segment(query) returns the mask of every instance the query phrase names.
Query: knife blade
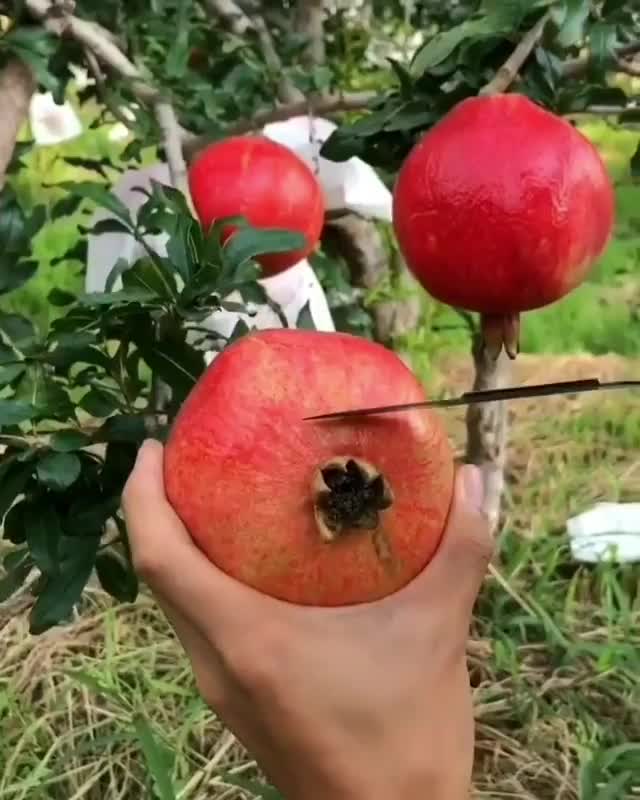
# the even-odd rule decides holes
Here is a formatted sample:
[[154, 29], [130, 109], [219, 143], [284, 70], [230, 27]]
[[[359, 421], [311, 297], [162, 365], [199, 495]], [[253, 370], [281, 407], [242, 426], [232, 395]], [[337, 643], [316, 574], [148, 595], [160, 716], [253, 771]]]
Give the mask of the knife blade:
[[458, 397], [383, 406], [336, 411], [305, 417], [303, 421], [308, 421], [370, 416], [400, 412], [421, 408], [445, 408], [490, 402], [567, 394], [574, 394], [604, 390], [629, 389], [640, 388], [640, 380], [629, 380], [609, 382], [602, 382], [597, 379], [585, 379], [581, 380], [557, 382], [545, 384], [529, 385], [466, 392]]

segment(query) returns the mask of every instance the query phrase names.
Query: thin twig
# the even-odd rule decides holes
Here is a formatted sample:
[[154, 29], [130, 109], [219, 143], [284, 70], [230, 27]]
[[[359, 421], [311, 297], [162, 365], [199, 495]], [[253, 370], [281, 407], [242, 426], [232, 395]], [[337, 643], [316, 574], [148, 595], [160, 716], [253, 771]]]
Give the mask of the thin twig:
[[254, 29], [254, 25], [249, 17], [238, 5], [234, 0], [203, 0], [203, 3], [207, 9], [218, 16], [231, 31], [236, 35], [241, 36]]
[[[562, 78], [573, 78], [581, 76], [588, 69], [592, 56], [590, 52], [580, 57], [565, 62], [561, 71]], [[616, 48], [615, 53], [616, 57], [623, 58], [634, 55], [640, 52], [640, 39], [626, 43]]]
[[616, 60], [617, 66], [617, 71], [621, 72], [634, 77], [640, 77], [640, 64], [632, 60], [627, 60], [623, 58], [619, 58]]
[[162, 133], [165, 153], [171, 179], [173, 186], [178, 189], [188, 198], [189, 194], [187, 175], [187, 167], [183, 153], [180, 126], [173, 107], [167, 100], [158, 100], [155, 104], [155, 112], [157, 121]]
[[85, 46], [84, 51], [89, 69], [95, 80], [100, 98], [106, 107], [115, 119], [129, 129], [131, 124], [131, 120], [127, 118], [123, 112], [110, 100], [107, 93], [105, 77], [98, 60], [93, 51]]
[[524, 36], [510, 56], [500, 68], [491, 81], [480, 90], [479, 95], [489, 95], [504, 92], [513, 82], [540, 40], [549, 19], [549, 14], [545, 14], [538, 21]]
[[127, 79], [131, 81], [133, 90], [137, 97], [146, 102], [153, 102], [159, 97], [159, 91], [150, 85], [136, 65], [123, 53], [113, 41], [105, 36], [104, 30], [92, 22], [81, 19], [71, 14], [65, 16], [63, 21], [58, 17], [50, 15], [55, 4], [48, 0], [25, 0], [26, 6], [30, 13], [42, 22], [45, 29], [59, 36], [67, 35], [72, 37], [94, 53], [99, 60]]

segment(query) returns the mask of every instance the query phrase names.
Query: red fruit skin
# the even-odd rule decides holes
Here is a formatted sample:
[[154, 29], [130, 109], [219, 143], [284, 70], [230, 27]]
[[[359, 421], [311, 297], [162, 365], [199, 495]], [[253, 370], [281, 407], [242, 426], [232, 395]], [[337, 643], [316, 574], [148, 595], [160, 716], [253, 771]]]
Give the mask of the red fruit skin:
[[489, 314], [501, 314], [530, 310], [550, 304], [578, 287], [610, 240], [614, 221], [615, 195], [605, 166], [595, 147], [567, 121], [546, 111], [522, 95], [507, 94], [467, 99], [458, 105], [420, 140], [403, 163], [394, 190], [394, 226], [398, 243], [411, 271], [429, 294], [448, 305]]
[[[224, 350], [208, 368], [183, 405], [175, 421], [165, 448], [164, 475], [167, 497], [200, 549], [223, 571], [263, 593], [301, 605], [338, 606], [377, 600], [403, 587], [423, 569], [437, 550], [448, 516], [453, 491], [454, 469], [452, 450], [439, 417], [429, 410], [337, 422], [303, 421], [303, 417], [332, 410], [426, 399], [422, 386], [397, 355], [378, 344], [346, 334], [284, 329], [250, 333]], [[361, 457], [382, 471], [396, 496], [393, 505], [381, 517], [397, 561], [397, 571], [391, 574], [377, 557], [369, 531], [349, 531], [337, 541], [327, 543], [321, 539], [314, 518], [311, 488], [315, 469], [336, 455]]]
[[[307, 238], [307, 246], [296, 251], [260, 256], [257, 260], [262, 264], [264, 277], [280, 273], [307, 257], [317, 247], [323, 227], [325, 211], [322, 188], [310, 168], [290, 149], [265, 137], [257, 136], [238, 136], [217, 142], [204, 149], [192, 162], [188, 174], [190, 191], [195, 209], [203, 227], [207, 230], [215, 220], [230, 216], [244, 215], [253, 226], [266, 229], [281, 228], [301, 233]], [[229, 226], [223, 231], [223, 241], [227, 240], [237, 228]]]

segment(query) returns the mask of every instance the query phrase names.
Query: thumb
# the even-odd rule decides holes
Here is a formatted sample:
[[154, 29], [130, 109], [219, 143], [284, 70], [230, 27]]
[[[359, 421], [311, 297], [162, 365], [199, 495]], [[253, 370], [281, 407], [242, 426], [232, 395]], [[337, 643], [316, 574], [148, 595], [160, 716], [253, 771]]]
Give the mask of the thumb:
[[458, 469], [456, 473], [452, 503], [446, 528], [440, 545], [433, 559], [418, 579], [421, 591], [440, 599], [447, 597], [453, 602], [457, 598], [471, 611], [486, 573], [494, 548], [488, 520], [483, 510], [484, 492], [482, 475], [478, 467], [466, 463]]

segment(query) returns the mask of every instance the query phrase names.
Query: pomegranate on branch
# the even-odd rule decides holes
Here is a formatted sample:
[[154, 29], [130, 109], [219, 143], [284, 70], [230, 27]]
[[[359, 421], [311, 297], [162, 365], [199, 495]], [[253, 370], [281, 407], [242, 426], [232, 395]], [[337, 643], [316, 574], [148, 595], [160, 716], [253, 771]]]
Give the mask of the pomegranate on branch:
[[473, 97], [458, 104], [418, 142], [401, 167], [394, 191], [394, 226], [399, 245], [411, 271], [429, 294], [447, 305], [481, 313], [483, 339], [490, 353], [497, 357], [503, 346], [512, 359], [518, 353], [520, 313], [551, 304], [581, 285], [608, 244], [614, 224], [614, 191], [605, 166], [595, 147], [568, 122], [518, 94]]
[[[238, 136], [225, 139], [208, 146], [196, 158], [189, 168], [189, 187], [195, 209], [204, 228], [208, 229], [215, 221], [227, 217], [243, 215], [255, 228], [282, 229], [303, 234], [308, 242], [305, 248], [285, 253], [266, 254], [255, 259], [262, 265], [264, 277], [275, 275], [293, 266], [311, 254], [318, 245], [324, 223], [325, 209], [323, 192], [319, 182], [307, 164], [287, 147], [264, 136]], [[230, 225], [223, 234], [226, 241], [233, 233], [234, 228]]]

